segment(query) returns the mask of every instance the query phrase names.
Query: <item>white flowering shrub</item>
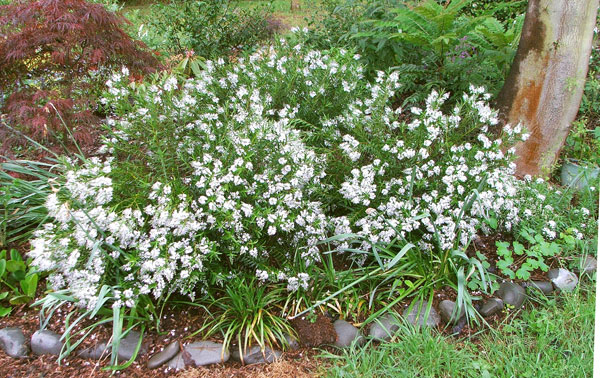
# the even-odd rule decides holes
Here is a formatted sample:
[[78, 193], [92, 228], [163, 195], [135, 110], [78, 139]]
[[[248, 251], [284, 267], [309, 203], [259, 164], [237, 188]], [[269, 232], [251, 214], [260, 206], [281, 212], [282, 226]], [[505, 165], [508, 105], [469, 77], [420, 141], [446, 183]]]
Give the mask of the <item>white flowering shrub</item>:
[[[337, 53], [338, 60], [317, 52], [301, 53], [300, 47], [284, 47], [279, 50], [261, 51], [232, 67], [220, 62], [209, 62], [201, 78], [181, 82], [173, 76], [161, 75], [152, 85], [128, 83], [128, 71], [115, 73], [107, 83], [108, 89], [103, 101], [116, 115], [107, 121], [113, 132], [101, 150], [109, 156], [106, 160], [92, 159], [84, 165], [65, 171], [66, 180], [47, 201], [47, 207], [57, 223], [38, 232], [31, 255], [37, 268], [51, 271], [50, 280], [54, 288], [68, 287], [82, 304], [93, 308], [99, 287], [105, 284], [117, 287], [118, 305], [134, 306], [139, 295], [151, 295], [157, 299], [174, 292], [191, 296], [224, 278], [241, 271], [250, 272], [262, 280], [286, 281], [290, 290], [308, 286], [305, 273], [293, 274], [285, 265], [298, 253], [307, 266], [318, 256], [317, 242], [326, 237], [327, 218], [316, 194], [324, 189], [321, 181], [325, 175], [325, 158], [304, 144], [300, 132], [290, 125], [302, 108], [305, 113], [336, 113], [327, 106], [344, 102], [343, 96], [331, 96], [335, 89], [349, 97], [356, 84], [344, 87], [345, 80], [357, 84], [361, 70], [353, 56], [343, 51]], [[292, 103], [281, 103], [284, 94]], [[338, 61], [346, 61], [348, 65], [338, 66]], [[316, 86], [316, 95], [307, 89]], [[304, 86], [295, 83], [300, 77]]]
[[582, 192], [578, 192], [576, 189], [558, 188], [541, 178], [534, 179], [530, 176], [526, 176], [523, 180], [518, 182], [519, 202], [521, 223], [520, 227], [541, 233], [546, 240], [554, 240], [559, 238], [562, 233], [566, 233], [581, 241], [587, 235], [597, 235], [598, 203], [597, 205], [597, 188], [593, 186]]
[[422, 251], [440, 250], [444, 251], [457, 247], [465, 247], [479, 230], [487, 230], [486, 218], [498, 214], [503, 228], [509, 231], [519, 220], [519, 206], [517, 189], [510, 160], [514, 150], [508, 147], [522, 136], [519, 128], [506, 127], [502, 138], [494, 138], [489, 130], [497, 124], [496, 113], [484, 102], [490, 97], [480, 88], [471, 88], [471, 93], [464, 95], [462, 101], [446, 113], [442, 108], [448, 95], [433, 91], [428, 97], [424, 109], [410, 108], [410, 120], [401, 123], [397, 117], [401, 110], [392, 108], [390, 104], [400, 79], [395, 73], [388, 76], [380, 73], [375, 84], [370, 87], [370, 98], [356, 100], [345, 114], [323, 123], [330, 129], [328, 144], [339, 151], [331, 170], [338, 173], [327, 177], [339, 181], [329, 184], [338, 187], [338, 200], [329, 199], [347, 209], [346, 213], [331, 220], [336, 233], [357, 233], [365, 238], [362, 248], [367, 249], [370, 243], [388, 243], [398, 237], [417, 243]]
[[[106, 121], [111, 131], [101, 150], [102, 158], [93, 158], [80, 165], [66, 164], [63, 179], [57, 181], [45, 205], [55, 221], [39, 231], [32, 245], [33, 266], [49, 272], [53, 288], [68, 288], [82, 306], [95, 307], [98, 290], [105, 284], [114, 288], [115, 306], [134, 307], [141, 296], [159, 299], [175, 293], [193, 297], [234, 276], [249, 274], [261, 281], [282, 282], [291, 291], [310, 288], [311, 278], [307, 273], [320, 256], [319, 241], [335, 234], [356, 233], [366, 241], [358, 247], [365, 249], [372, 243], [389, 243], [398, 238], [416, 243], [423, 257], [466, 246], [478, 231], [488, 231], [493, 216], [497, 227], [511, 231], [526, 214], [520, 206], [518, 183], [513, 174], [511, 145], [523, 136], [519, 127], [506, 127], [497, 138], [489, 130], [497, 124], [496, 113], [485, 103], [490, 97], [480, 88], [472, 88], [457, 105], [445, 104], [448, 95], [432, 91], [423, 107], [404, 111], [393, 104], [401, 79], [397, 73], [378, 74], [374, 84], [362, 80], [363, 69], [353, 54], [343, 50], [323, 52], [306, 50], [302, 45], [282, 42], [278, 47], [261, 50], [229, 66], [220, 61], [208, 63], [199, 78], [184, 80], [162, 73], [148, 83], [130, 83], [126, 69], [111, 76], [103, 102], [114, 115]], [[343, 241], [336, 246], [341, 252], [355, 246]], [[366, 255], [355, 254], [359, 261]]]

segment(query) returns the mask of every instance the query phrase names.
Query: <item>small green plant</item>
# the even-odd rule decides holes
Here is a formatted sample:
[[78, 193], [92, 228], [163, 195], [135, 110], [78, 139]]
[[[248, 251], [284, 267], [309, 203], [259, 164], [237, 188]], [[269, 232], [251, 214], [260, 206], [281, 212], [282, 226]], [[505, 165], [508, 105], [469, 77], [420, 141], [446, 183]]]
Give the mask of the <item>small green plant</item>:
[[33, 231], [47, 219], [47, 211], [44, 205], [47, 197], [51, 192], [51, 181], [57, 177], [54, 171], [55, 165], [41, 162], [11, 160], [0, 164], [0, 249], [12, 245], [17, 245], [30, 239]]
[[255, 278], [239, 278], [231, 280], [219, 298], [215, 299], [212, 303], [215, 310], [213, 319], [206, 322], [204, 326], [191, 336], [206, 330], [205, 337], [217, 333], [221, 333], [224, 339], [224, 351], [228, 348], [231, 342], [235, 341], [241, 357], [255, 342], [264, 352], [265, 346], [287, 345], [286, 335], [293, 335], [294, 331], [284, 318], [277, 314], [278, 303], [286, 296], [285, 289], [281, 287], [271, 288], [259, 283]]
[[574, 122], [568, 135], [563, 150], [563, 156], [578, 160], [580, 164], [590, 163], [597, 166], [600, 165], [600, 126], [597, 126], [593, 129], [590, 128], [590, 122], [585, 118], [581, 118]]
[[[484, 278], [483, 280], [481, 276], [475, 275], [474, 274], [468, 282], [467, 286], [470, 290], [475, 291], [482, 291], [486, 292], [489, 286], [489, 292], [493, 292], [497, 290], [499, 286], [499, 284], [494, 276], [488, 274], [483, 276]], [[486, 256], [480, 252], [476, 250], [476, 259], [481, 262], [481, 267], [487, 272], [491, 265], [488, 261]]]
[[[10, 290], [4, 291], [4, 287], [0, 293], [0, 301], [7, 300], [12, 305], [25, 304], [30, 302], [34, 299], [38, 284], [38, 275], [33, 269], [29, 268], [29, 262], [23, 260], [21, 256], [17, 250], [12, 249], [8, 252], [4, 249], [0, 253], [0, 285], [6, 287]], [[8, 307], [0, 306], [0, 317], [8, 315], [12, 310], [11, 306]]]
[[528, 248], [520, 242], [516, 240], [512, 242], [512, 250], [510, 242], [496, 241], [497, 253], [500, 258], [497, 264], [498, 269], [504, 274], [512, 279], [516, 278], [524, 280], [528, 280], [533, 270], [540, 269], [543, 271], [547, 271], [549, 267], [545, 264], [545, 259], [556, 256], [560, 253], [560, 247], [558, 243], [546, 241], [541, 234], [532, 235], [531, 230], [522, 230], [520, 234], [529, 244]]

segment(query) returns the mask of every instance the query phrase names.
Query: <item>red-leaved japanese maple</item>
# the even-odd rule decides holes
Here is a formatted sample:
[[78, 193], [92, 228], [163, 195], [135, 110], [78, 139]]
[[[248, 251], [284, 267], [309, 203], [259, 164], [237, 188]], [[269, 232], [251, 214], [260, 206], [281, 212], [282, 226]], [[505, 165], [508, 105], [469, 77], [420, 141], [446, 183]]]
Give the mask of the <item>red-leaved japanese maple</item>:
[[[36, 140], [52, 145], [56, 142], [55, 136], [65, 134], [62, 118], [77, 142], [84, 145], [94, 141], [94, 127], [99, 121], [96, 100], [107, 74], [113, 69], [127, 66], [133, 75], [142, 75], [157, 69], [159, 62], [142, 42], [135, 41], [120, 28], [128, 21], [124, 17], [107, 11], [102, 5], [90, 3], [83, 0], [18, 0], [8, 5], [0, 6], [0, 91], [6, 95], [3, 100], [0, 92], [0, 104], [5, 122]], [[8, 151], [9, 144], [18, 141], [6, 127], [0, 127], [0, 136], [3, 140], [2, 150]]]

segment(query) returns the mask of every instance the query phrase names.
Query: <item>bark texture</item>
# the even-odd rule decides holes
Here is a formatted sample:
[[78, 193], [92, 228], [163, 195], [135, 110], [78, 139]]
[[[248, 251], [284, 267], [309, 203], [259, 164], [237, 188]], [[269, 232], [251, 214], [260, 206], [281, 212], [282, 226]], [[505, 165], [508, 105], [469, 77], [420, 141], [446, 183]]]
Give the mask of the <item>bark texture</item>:
[[595, 23], [599, 4], [599, 0], [529, 0], [526, 16], [520, 41], [516, 55], [505, 83], [498, 97], [497, 104], [504, 122], [514, 125], [521, 123], [530, 134], [530, 138], [517, 146], [517, 176], [547, 174], [557, 158], [566, 138], [571, 124], [576, 116], [582, 96], [587, 73]]

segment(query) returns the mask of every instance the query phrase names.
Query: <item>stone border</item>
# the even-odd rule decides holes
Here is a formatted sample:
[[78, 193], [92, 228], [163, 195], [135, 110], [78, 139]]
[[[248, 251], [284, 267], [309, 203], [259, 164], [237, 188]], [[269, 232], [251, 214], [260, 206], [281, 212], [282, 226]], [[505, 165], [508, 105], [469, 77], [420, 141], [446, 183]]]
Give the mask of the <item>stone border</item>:
[[[368, 339], [382, 342], [390, 340], [400, 327], [403, 320], [416, 326], [437, 327], [442, 320], [448, 325], [453, 326], [453, 333], [458, 333], [466, 324], [466, 316], [464, 308], [457, 315], [455, 302], [450, 300], [440, 301], [437, 311], [434, 307], [427, 310], [426, 302], [422, 300], [413, 303], [399, 316], [390, 312], [371, 322], [367, 338], [363, 336], [358, 328], [344, 320], [338, 319], [333, 324], [337, 337], [334, 345], [339, 348], [346, 348], [355, 345], [363, 346]], [[172, 369], [179, 370], [191, 366], [202, 366], [227, 362], [230, 357], [245, 364], [271, 363], [281, 358], [283, 352], [266, 347], [263, 352], [257, 345], [251, 348], [241, 357], [238, 350], [231, 353], [220, 343], [206, 340], [184, 344], [179, 341], [172, 342], [148, 360], [147, 368], [154, 369], [165, 365]], [[554, 291], [569, 292], [575, 290], [579, 281], [577, 275], [564, 268], [551, 269], [547, 274], [548, 281], [529, 281], [519, 284], [509, 281], [503, 282], [492, 298], [487, 299], [482, 305], [475, 307], [481, 316], [489, 317], [504, 309], [505, 305], [521, 309], [527, 298], [525, 287], [535, 288], [547, 295]], [[22, 330], [16, 327], [0, 328], [0, 348], [8, 355], [14, 358], [27, 358], [30, 350]], [[59, 355], [63, 345], [60, 335], [48, 330], [38, 330], [32, 335], [29, 344], [34, 355]], [[118, 356], [119, 360], [126, 361], [132, 358], [140, 338], [140, 332], [131, 331], [121, 340]], [[95, 346], [78, 352], [77, 356], [84, 358], [99, 359], [109, 354], [111, 347], [106, 340]], [[590, 256], [584, 256], [585, 261], [579, 274], [591, 274], [595, 272], [596, 260]], [[297, 350], [300, 344], [289, 335], [288, 342], [291, 350]], [[142, 342], [138, 357], [147, 353], [148, 345]]]

